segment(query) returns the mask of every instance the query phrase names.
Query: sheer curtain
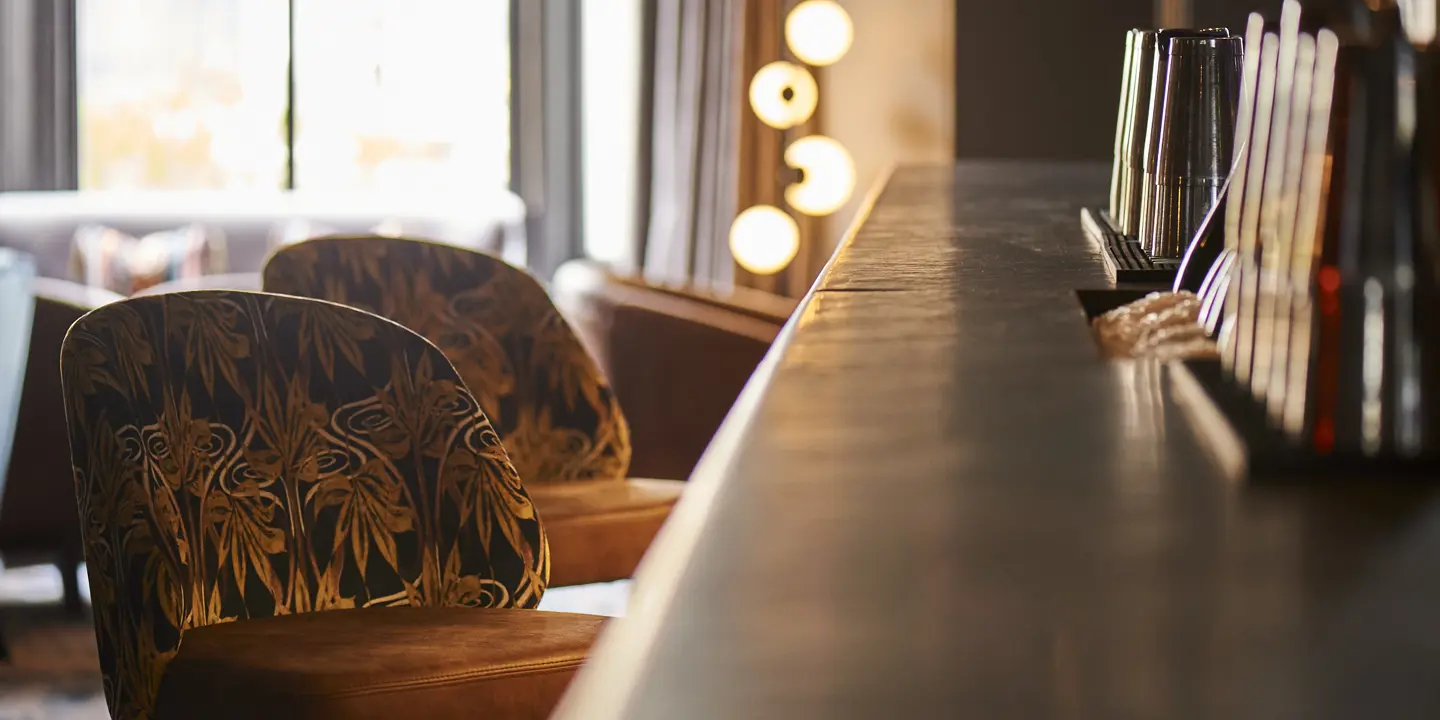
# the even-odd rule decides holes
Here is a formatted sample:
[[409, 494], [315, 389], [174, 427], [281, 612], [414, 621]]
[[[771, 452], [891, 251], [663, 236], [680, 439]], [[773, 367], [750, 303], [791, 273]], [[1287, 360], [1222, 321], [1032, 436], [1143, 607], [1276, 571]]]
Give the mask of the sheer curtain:
[[75, 35], [76, 0], [0, 0], [0, 191], [72, 189], [77, 185], [77, 131], [75, 72]]
[[648, 155], [641, 168], [648, 168], [648, 194], [642, 178], [641, 220], [647, 220], [640, 254], [645, 278], [651, 282], [726, 287], [733, 282], [733, 265], [728, 248], [728, 228], [735, 215], [738, 151], [738, 122], [742, 97], [739, 75], [740, 28], [744, 0], [646, 0], [653, 24], [646, 61], [650, 82], [648, 143], [641, 142]]

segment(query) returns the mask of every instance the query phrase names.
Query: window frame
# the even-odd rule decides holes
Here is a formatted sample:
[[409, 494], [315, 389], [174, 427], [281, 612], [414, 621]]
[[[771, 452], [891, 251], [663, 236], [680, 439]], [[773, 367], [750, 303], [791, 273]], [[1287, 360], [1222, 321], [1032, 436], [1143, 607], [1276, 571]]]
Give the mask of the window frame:
[[526, 206], [527, 265], [539, 276], [548, 279], [563, 262], [583, 256], [583, 145], [581, 75], [582, 41], [582, 0], [510, 0], [512, 93], [511, 100], [511, 188]]
[[[509, 189], [525, 203], [527, 263], [535, 274], [547, 279], [562, 262], [583, 256], [583, 207], [581, 73], [581, 0], [507, 0], [510, 5], [511, 144]], [[56, 44], [70, 63], [36, 61], [28, 74], [37, 86], [54, 97], [55, 106], [70, 122], [54, 124], [60, 132], [46, 133], [40, 144], [55, 149], [61, 166], [70, 168], [57, 180], [32, 189], [74, 190], [78, 188], [78, 77], [77, 0], [29, 0], [36, 7], [55, 7], [52, 26], [57, 36], [70, 42]], [[296, 0], [287, 0], [287, 43], [285, 135], [285, 181], [281, 191], [295, 190]], [[0, 92], [11, 92], [11, 86], [0, 84]], [[16, 33], [34, 30], [14, 27]], [[6, 106], [28, 104], [5, 102]]]
[[79, 174], [78, 149], [77, 63], [78, 41], [76, 34], [77, 0], [4, 0], [0, 5], [0, 191], [41, 191], [77, 189]]

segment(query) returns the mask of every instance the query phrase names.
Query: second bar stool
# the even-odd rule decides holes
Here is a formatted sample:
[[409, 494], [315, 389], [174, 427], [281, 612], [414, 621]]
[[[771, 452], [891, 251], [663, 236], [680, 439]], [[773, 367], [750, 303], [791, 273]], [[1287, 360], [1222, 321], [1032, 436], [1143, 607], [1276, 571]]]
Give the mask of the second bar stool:
[[265, 291], [328, 300], [368, 310], [415, 330], [442, 349], [498, 429], [502, 441], [545, 522], [552, 552], [551, 586], [560, 586], [628, 579], [682, 491], [683, 481], [627, 478], [631, 451], [628, 425], [608, 382], [536, 278], [489, 255], [441, 243], [374, 236], [330, 237], [308, 240], [279, 249], [268, 260], [262, 273]]
[[549, 716], [605, 619], [532, 610], [546, 589], [547, 559], [544, 527], [489, 422], [444, 356], [414, 332], [366, 312], [313, 300], [245, 292], [198, 291], [119, 301], [78, 319], [65, 338], [61, 364], [78, 503], [107, 703], [117, 719], [172, 718], [368, 718], [396, 716], [542, 718]]

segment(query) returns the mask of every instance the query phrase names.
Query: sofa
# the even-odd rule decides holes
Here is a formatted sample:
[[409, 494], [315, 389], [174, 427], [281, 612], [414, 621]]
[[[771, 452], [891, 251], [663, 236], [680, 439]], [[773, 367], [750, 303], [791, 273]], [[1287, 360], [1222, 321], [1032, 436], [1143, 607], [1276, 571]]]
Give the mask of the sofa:
[[222, 237], [225, 250], [221, 273], [258, 273], [266, 255], [277, 245], [315, 235], [335, 233], [378, 233], [424, 237], [503, 254], [509, 259], [523, 252], [525, 207], [517, 195], [499, 190], [486, 196], [445, 198], [349, 193], [203, 191], [60, 191], [0, 193], [0, 247], [12, 247], [35, 257], [38, 276], [76, 280], [71, 255], [75, 233], [88, 226], [104, 226], [135, 237], [197, 224]]

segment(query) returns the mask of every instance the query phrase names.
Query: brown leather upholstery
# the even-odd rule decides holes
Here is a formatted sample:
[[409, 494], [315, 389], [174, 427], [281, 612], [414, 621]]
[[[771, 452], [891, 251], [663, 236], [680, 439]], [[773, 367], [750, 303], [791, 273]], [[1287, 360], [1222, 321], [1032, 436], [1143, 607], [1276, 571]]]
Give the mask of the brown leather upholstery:
[[0, 504], [0, 553], [10, 565], [36, 561], [61, 563], [66, 583], [66, 599], [72, 610], [79, 610], [78, 584], [74, 573], [83, 553], [61, 385], [60, 354], [65, 333], [79, 317], [98, 306], [124, 298], [115, 293], [62, 280], [35, 278], [32, 287], [35, 297], [34, 318], [14, 446]]
[[597, 481], [561, 484], [536, 484], [528, 487], [532, 500], [541, 512], [552, 549], [551, 587], [610, 581], [630, 577], [681, 493], [684, 484], [666, 480], [630, 479], [623, 483]]
[[561, 267], [552, 281], [552, 296], [607, 375], [630, 424], [632, 445], [631, 474], [644, 477], [688, 477], [716, 430], [782, 326], [781, 309], [792, 301], [771, 296], [767, 307], [672, 289], [656, 289], [612, 275], [590, 261], [573, 261]]
[[188, 631], [162, 682], [155, 718], [185, 718], [295, 720], [303, 719], [482, 718], [541, 719], [549, 716], [606, 619], [596, 616], [509, 609], [391, 607], [311, 613], [213, 625]]

